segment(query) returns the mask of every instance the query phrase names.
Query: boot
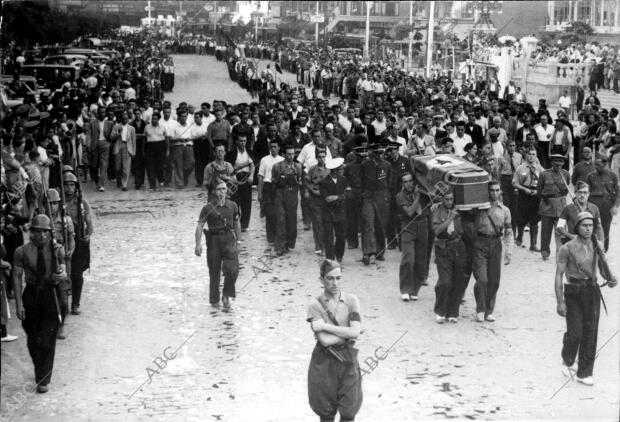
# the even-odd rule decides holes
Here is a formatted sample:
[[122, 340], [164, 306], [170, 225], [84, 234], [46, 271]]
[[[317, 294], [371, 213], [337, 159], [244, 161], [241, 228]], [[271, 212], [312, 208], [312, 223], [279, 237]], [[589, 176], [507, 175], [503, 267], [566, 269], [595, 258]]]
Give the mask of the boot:
[[57, 335], [57, 339], [63, 340], [66, 339], [67, 336], [65, 328], [64, 323], [61, 325], [60, 326]]
[[530, 251], [538, 252], [541, 250], [536, 247], [537, 242], [538, 230], [538, 229], [538, 225], [530, 227]]

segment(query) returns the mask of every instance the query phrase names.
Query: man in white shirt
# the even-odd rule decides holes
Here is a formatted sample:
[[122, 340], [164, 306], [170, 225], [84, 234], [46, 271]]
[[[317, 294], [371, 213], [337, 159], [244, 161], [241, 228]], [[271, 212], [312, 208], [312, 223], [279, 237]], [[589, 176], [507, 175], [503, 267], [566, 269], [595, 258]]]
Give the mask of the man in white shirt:
[[461, 121], [456, 123], [456, 130], [450, 137], [454, 142], [455, 155], [464, 156], [465, 152], [464, 147], [469, 143], [473, 142], [471, 136], [465, 133], [465, 122]]
[[376, 118], [371, 123], [375, 130], [375, 139], [382, 139], [385, 134], [387, 130], [387, 124], [385, 120], [384, 110], [376, 110]]
[[543, 114], [540, 117], [540, 123], [534, 127], [538, 140], [538, 150], [540, 163], [543, 168], [548, 168], [549, 164], [548, 155], [549, 157], [549, 143], [552, 136], [554, 132], [554, 127], [548, 124], [548, 119], [547, 115]]
[[278, 155], [279, 149], [279, 140], [272, 138], [269, 145], [270, 154], [262, 158], [259, 165], [258, 178], [258, 200], [260, 204], [261, 214], [265, 216], [267, 241], [271, 244], [275, 243], [277, 217], [275, 213], [274, 203], [275, 201], [275, 185], [272, 180], [272, 174], [273, 166], [277, 163], [284, 160], [284, 157]]
[[[163, 116], [159, 123], [160, 125], [164, 127], [168, 136], [172, 136], [175, 132], [174, 132], [178, 123], [173, 117], [171, 107], [169, 102], [164, 102], [163, 109]], [[173, 168], [172, 161], [172, 157], [169, 155], [165, 157], [164, 172], [165, 181], [164, 184], [165, 187], [169, 186], [172, 181]]]
[[[321, 131], [318, 129], [314, 129], [312, 132], [312, 142], [304, 145], [298, 157], [297, 156], [297, 161], [302, 165], [306, 174], [310, 168], [317, 164], [318, 162], [316, 159], [316, 146], [324, 147], [324, 142], [322, 138]], [[332, 155], [328, 147], [326, 150], [326, 162], [332, 160]]]
[[171, 133], [171, 144], [173, 168], [174, 175], [173, 179], [178, 190], [188, 185], [189, 176], [194, 168], [194, 156], [192, 134], [192, 129], [194, 122], [188, 122], [188, 113], [187, 109], [184, 108], [177, 110], [178, 123], [174, 127]]
[[568, 91], [569, 90], [564, 90], [564, 91], [563, 95], [559, 98], [558, 102], [559, 106], [563, 108], [566, 112], [568, 112], [572, 103], [571, 97], [569, 96]]
[[478, 106], [477, 105], [474, 109], [475, 123], [481, 127], [484, 135], [486, 135], [486, 133], [488, 129], [488, 120], [482, 113], [482, 108]]

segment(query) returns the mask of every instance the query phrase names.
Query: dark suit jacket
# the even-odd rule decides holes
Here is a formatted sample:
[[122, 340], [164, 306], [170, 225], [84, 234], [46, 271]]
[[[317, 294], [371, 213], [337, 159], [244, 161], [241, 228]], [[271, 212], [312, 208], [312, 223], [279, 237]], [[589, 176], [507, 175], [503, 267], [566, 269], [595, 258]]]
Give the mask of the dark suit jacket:
[[482, 146], [484, 142], [484, 137], [482, 128], [478, 125], [474, 123], [473, 128], [467, 123], [465, 129], [465, 133], [469, 135], [474, 143], [475, 144], [480, 148], [481, 144]]
[[[321, 196], [323, 200], [322, 215], [323, 220], [338, 222], [345, 220], [345, 191], [348, 185], [346, 178], [344, 176], [336, 175], [336, 183], [332, 180], [332, 176], [328, 174], [319, 184], [319, 188]], [[326, 198], [331, 195], [336, 195], [340, 198], [330, 203], [326, 203]]]
[[298, 142], [293, 134], [292, 134], [287, 137], [284, 142], [284, 145], [293, 145], [295, 148], [295, 159], [296, 159], [304, 145], [313, 142], [308, 134], [303, 134], [303, 132], [299, 141]]
[[[99, 139], [99, 121], [95, 118], [91, 118], [85, 128], [85, 134], [91, 147], [95, 147]], [[114, 124], [115, 123], [105, 119], [103, 128], [104, 134], [105, 139], [109, 142], [111, 141], [110, 137]]]
[[[409, 140], [409, 136], [407, 127], [406, 127], [399, 132], [399, 136], [403, 138], [408, 142]], [[412, 136], [415, 135], [415, 126], [414, 126], [412, 134]]]

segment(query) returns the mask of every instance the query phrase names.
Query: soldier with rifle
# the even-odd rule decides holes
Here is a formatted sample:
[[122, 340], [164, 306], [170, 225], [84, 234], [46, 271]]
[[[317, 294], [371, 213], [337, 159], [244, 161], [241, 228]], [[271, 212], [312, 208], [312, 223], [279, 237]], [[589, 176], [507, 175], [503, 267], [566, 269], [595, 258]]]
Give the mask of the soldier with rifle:
[[72, 315], [80, 315], [80, 302], [82, 289], [84, 281], [83, 272], [90, 267], [90, 237], [94, 231], [91, 210], [88, 202], [83, 198], [81, 186], [78, 179], [70, 166], [63, 166], [63, 186], [65, 197], [65, 201], [66, 212], [71, 219], [75, 224], [75, 248], [71, 258], [71, 264], [70, 273], [72, 297], [71, 312]]
[[[71, 259], [75, 246], [75, 235], [74, 226], [71, 218], [65, 215], [64, 208], [64, 201], [61, 202], [61, 197], [56, 189], [48, 189], [46, 196], [46, 200], [50, 219], [53, 225], [53, 237], [56, 243], [62, 245], [64, 250], [65, 264], [66, 272], [70, 275]], [[67, 301], [71, 286], [70, 282], [67, 278], [66, 283], [60, 286], [61, 300], [63, 318], [63, 322], [60, 327], [57, 336], [58, 339], [66, 339], [65, 321], [65, 317], [67, 313]]]
[[[611, 272], [602, 247], [593, 232], [595, 220], [591, 212], [583, 211], [577, 217], [574, 231], [578, 236], [561, 246], [558, 253], [555, 280], [555, 288], [558, 315], [566, 318], [567, 329], [563, 339], [562, 357], [563, 361], [562, 371], [565, 376], [573, 376], [573, 367], [578, 352], [579, 356], [576, 380], [581, 383], [590, 386], [594, 385], [593, 368], [597, 350], [597, 336], [601, 302], [605, 305], [600, 288], [606, 285], [613, 288], [617, 283], [616, 278]], [[597, 279], [597, 267], [606, 283], [599, 285]]]
[[[51, 221], [46, 215], [38, 215], [33, 218], [30, 228], [30, 241], [16, 250], [14, 258], [13, 282], [16, 299], [16, 313], [22, 324], [27, 336], [27, 346], [34, 365], [37, 388], [37, 392], [46, 393], [49, 388], [53, 367], [57, 334], [63, 319], [62, 310], [60, 304], [60, 285], [67, 278], [64, 253], [63, 247], [53, 242], [53, 233]], [[22, 291], [22, 278], [26, 284], [22, 295], [18, 294]]]

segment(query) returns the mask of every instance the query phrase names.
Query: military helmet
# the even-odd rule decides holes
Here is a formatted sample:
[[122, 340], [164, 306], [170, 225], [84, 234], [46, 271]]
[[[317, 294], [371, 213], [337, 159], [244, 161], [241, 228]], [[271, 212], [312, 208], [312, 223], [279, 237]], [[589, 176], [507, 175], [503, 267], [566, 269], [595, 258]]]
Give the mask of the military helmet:
[[51, 222], [48, 216], [44, 214], [39, 214], [33, 218], [30, 226], [30, 230], [36, 229], [43, 230], [47, 230], [52, 231]]
[[73, 173], [66, 171], [68, 172], [64, 172], [63, 177], [63, 182], [66, 183], [70, 182], [77, 183], [77, 177]]
[[576, 222], [574, 227], [574, 231], [577, 232], [577, 230], [581, 222], [587, 219], [591, 220], [594, 224], [594, 219], [593, 215], [589, 212], [587, 211], [583, 211], [585, 212], [580, 212], [577, 216]]
[[57, 190], [52, 188], [53, 189], [49, 189], [47, 193], [48, 201], [51, 202], [59, 202], [60, 200], [60, 196]]
[[62, 169], [63, 175], [66, 171], [67, 172], [75, 173], [75, 172], [72, 166], [68, 165], [63, 165]]

